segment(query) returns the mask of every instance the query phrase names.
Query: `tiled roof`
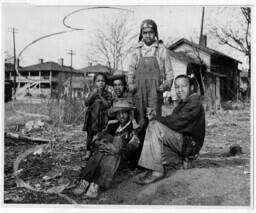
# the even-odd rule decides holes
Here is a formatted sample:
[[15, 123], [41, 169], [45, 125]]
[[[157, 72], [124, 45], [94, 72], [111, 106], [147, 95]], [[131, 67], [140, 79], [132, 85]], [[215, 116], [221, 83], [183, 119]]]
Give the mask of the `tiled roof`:
[[[53, 71], [66, 72], [70, 72], [70, 67], [66, 66], [62, 66], [55, 62], [49, 61], [50, 62], [46, 62], [32, 65], [24, 67], [23, 66], [21, 70], [20, 68], [20, 71]], [[78, 71], [73, 68], [72, 70], [73, 72], [77, 72]]]

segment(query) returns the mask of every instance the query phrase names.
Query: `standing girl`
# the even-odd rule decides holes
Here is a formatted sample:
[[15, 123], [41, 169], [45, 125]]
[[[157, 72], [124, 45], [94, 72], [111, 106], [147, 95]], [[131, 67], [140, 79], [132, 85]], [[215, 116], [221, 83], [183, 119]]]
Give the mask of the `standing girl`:
[[106, 127], [108, 120], [108, 108], [110, 108], [112, 104], [112, 94], [106, 90], [107, 78], [106, 74], [100, 73], [96, 73], [93, 80], [94, 84], [94, 87], [87, 97], [85, 99], [85, 106], [87, 106], [88, 107], [85, 115], [85, 119], [84, 123], [83, 130], [87, 132], [87, 147], [86, 158], [88, 159], [91, 153], [91, 142], [93, 138], [97, 133], [101, 131]]

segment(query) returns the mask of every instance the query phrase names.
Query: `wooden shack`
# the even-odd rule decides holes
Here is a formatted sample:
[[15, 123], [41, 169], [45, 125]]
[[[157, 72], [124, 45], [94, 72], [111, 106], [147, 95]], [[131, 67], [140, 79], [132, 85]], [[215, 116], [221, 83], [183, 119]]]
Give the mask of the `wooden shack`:
[[213, 49], [206, 47], [206, 38], [204, 43], [200, 45], [183, 38], [168, 47], [169, 50], [171, 50], [171, 56], [174, 59], [179, 61], [179, 63], [173, 63], [173, 67], [175, 75], [182, 74], [186, 74], [188, 75], [193, 74], [196, 78], [199, 84], [200, 92], [205, 98], [206, 102], [206, 107], [210, 110], [216, 110], [221, 108], [221, 102], [231, 100], [237, 100], [239, 92], [239, 84], [240, 80], [239, 77], [238, 64], [242, 62]]

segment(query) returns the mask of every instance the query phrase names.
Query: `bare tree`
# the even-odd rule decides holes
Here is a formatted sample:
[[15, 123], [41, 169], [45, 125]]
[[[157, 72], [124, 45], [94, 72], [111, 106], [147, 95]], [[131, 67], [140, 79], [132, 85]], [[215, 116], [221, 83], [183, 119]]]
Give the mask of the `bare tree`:
[[127, 18], [123, 17], [112, 19], [114, 20], [105, 24], [105, 27], [98, 27], [96, 30], [96, 36], [95, 41], [91, 42], [89, 52], [88, 61], [94, 63], [99, 63], [108, 66], [112, 72], [115, 70], [123, 68], [123, 62], [127, 56], [132, 46], [132, 44], [137, 36], [137, 34], [133, 34], [130, 28], [128, 27]]
[[237, 26], [239, 26], [239, 28], [234, 28], [226, 26], [227, 27], [222, 27], [220, 28], [215, 26], [210, 29], [210, 33], [217, 38], [220, 44], [228, 45], [228, 46], [245, 54], [248, 58], [249, 63], [248, 76], [250, 80], [251, 72], [251, 35], [250, 31], [251, 21], [251, 8], [247, 7], [241, 7], [241, 14], [243, 17], [240, 24], [237, 23]]

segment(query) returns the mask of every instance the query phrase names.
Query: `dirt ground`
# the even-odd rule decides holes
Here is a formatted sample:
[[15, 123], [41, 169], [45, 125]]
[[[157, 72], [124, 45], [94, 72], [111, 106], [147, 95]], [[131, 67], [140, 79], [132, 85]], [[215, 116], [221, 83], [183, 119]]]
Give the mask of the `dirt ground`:
[[[102, 191], [98, 199], [94, 200], [83, 199], [81, 196], [73, 196], [72, 190], [79, 176], [79, 172], [81, 168], [85, 163], [83, 158], [84, 154], [84, 146], [86, 134], [81, 131], [81, 126], [61, 126], [55, 127], [48, 123], [41, 129], [30, 133], [30, 136], [37, 137], [43, 137], [53, 141], [50, 145], [40, 145], [44, 148], [37, 147], [37, 145], [30, 142], [5, 138], [4, 155], [4, 203], [37, 204], [65, 204], [73, 202], [78, 204], [117, 204], [122, 205], [126, 204], [133, 205], [183, 205], [238, 206], [250, 206], [250, 200], [250, 109], [249, 104], [243, 104], [235, 109], [231, 109], [225, 110], [214, 115], [206, 114], [206, 135], [205, 142], [199, 157], [194, 163], [192, 169], [184, 170], [169, 170], [166, 178], [156, 183], [145, 186], [139, 186], [133, 182], [142, 171], [138, 169], [131, 171], [124, 169], [117, 174], [110, 189], [106, 191]], [[11, 103], [5, 104], [5, 131], [20, 133], [26, 121], [31, 120], [31, 118], [18, 115], [11, 109]], [[16, 176], [13, 174], [14, 169], [13, 165], [18, 156], [23, 153], [30, 148], [31, 150], [20, 162]], [[233, 156], [229, 154], [229, 147], [234, 144], [242, 145], [242, 154]], [[36, 189], [35, 191], [29, 189], [17, 181], [16, 177], [18, 177], [26, 183]], [[49, 177], [53, 174], [52, 178], [46, 180], [45, 176]], [[48, 191], [52, 186], [55, 192]], [[167, 106], [165, 113], [169, 113]], [[55, 188], [57, 186], [61, 188]]]

